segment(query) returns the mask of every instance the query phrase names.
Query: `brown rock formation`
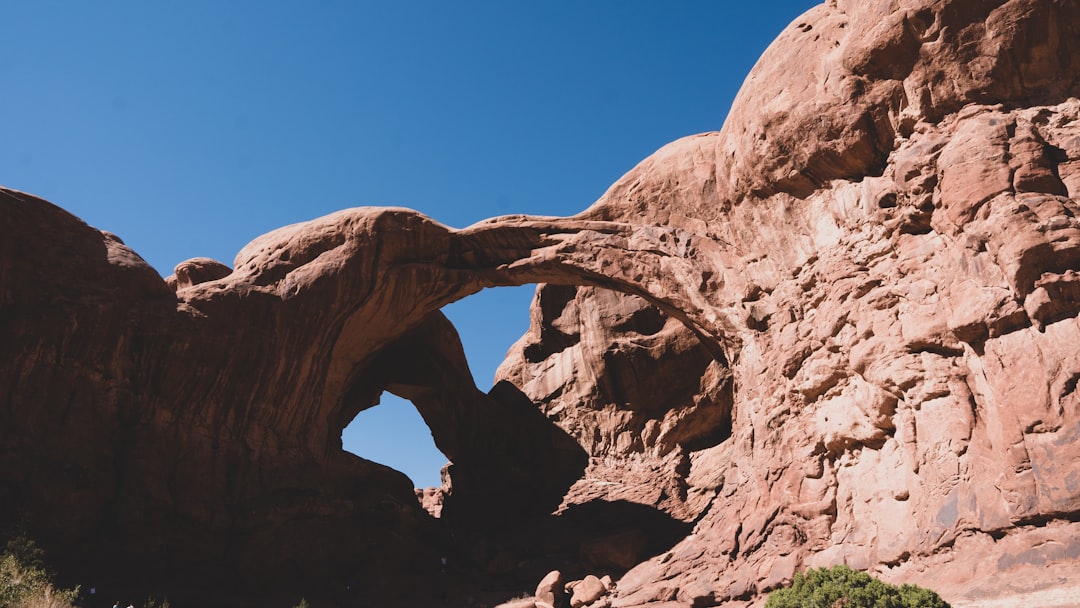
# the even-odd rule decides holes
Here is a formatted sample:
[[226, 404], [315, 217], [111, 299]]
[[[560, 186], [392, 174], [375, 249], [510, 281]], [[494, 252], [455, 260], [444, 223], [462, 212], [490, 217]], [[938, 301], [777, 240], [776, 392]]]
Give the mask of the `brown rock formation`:
[[[500, 370], [591, 451], [591, 465], [566, 502], [610, 496], [648, 504], [696, 524], [692, 536], [622, 577], [615, 606], [701, 605], [753, 599], [805, 567], [845, 562], [892, 580], [929, 584], [960, 606], [984, 597], [1023, 598], [1025, 593], [1060, 587], [1079, 606], [1080, 488], [1075, 474], [1080, 416], [1076, 274], [1080, 243], [1077, 221], [1080, 9], [1074, 2], [830, 2], [809, 12], [782, 34], [750, 74], [722, 131], [674, 141], [623, 178], [582, 218], [655, 224], [687, 231], [685, 254], [702, 273], [698, 284], [724, 357], [663, 368], [688, 352], [684, 329], [664, 323], [630, 324], [623, 310], [659, 312], [637, 299], [590, 288], [542, 287], [533, 303], [534, 326]], [[715, 255], [694, 245], [699, 236], [722, 245]]]
[[[894, 580], [930, 585], [959, 607], [985, 597], [1020, 598], [1056, 587], [1075, 594], [1080, 551], [1080, 396], [1080, 223], [1080, 6], [1070, 0], [916, 0], [861, 3], [836, 0], [812, 10], [785, 31], [750, 74], [722, 130], [670, 143], [621, 179], [589, 210], [571, 219], [504, 217], [455, 232], [407, 209], [354, 209], [274, 231], [244, 247], [231, 268], [204, 258], [182, 263], [167, 284], [121, 242], [45, 202], [8, 190], [0, 197], [0, 518], [19, 519], [80, 574], [108, 563], [175, 590], [196, 579], [223, 604], [230, 594], [285, 596], [325, 588], [326, 603], [353, 604], [357, 576], [366, 601], [389, 605], [450, 604], [484, 590], [528, 589], [555, 567], [572, 579], [614, 573], [613, 606], [695, 606], [755, 604], [800, 568], [844, 562]], [[444, 494], [422, 496], [441, 521], [425, 514], [404, 476], [340, 451], [340, 430], [387, 389], [414, 401], [451, 465]], [[500, 370], [500, 382], [487, 394], [475, 388], [453, 329], [437, 309], [487, 286], [544, 282], [533, 303], [533, 325]]]
[[[577, 529], [535, 520], [522, 538], [505, 533], [529, 518], [546, 518], [587, 464], [587, 453], [508, 382], [484, 394], [474, 387], [456, 333], [437, 309], [487, 285], [557, 280], [585, 283], [602, 280], [590, 251], [634, 236], [631, 226], [603, 222], [538, 220], [513, 216], [456, 233], [408, 209], [354, 209], [267, 234], [243, 249], [227, 277], [213, 261], [195, 260], [178, 265], [174, 291], [116, 237], [95, 230], [56, 207], [20, 192], [0, 191], [0, 225], [5, 231], [2, 271], [3, 366], [0, 384], [6, 388], [0, 442], [6, 454], [0, 474], [0, 517], [19, 521], [66, 560], [71, 571], [102, 578], [119, 572], [182, 592], [187, 579], [210, 591], [279, 594], [325, 589], [329, 600], [348, 601], [345, 587], [361, 576], [367, 598], [399, 606], [449, 593], [435, 584], [448, 551], [469, 571], [505, 573], [521, 547], [544, 542], [556, 553], [592, 528], [609, 535], [613, 531], [594, 522], [638, 521], [648, 509], [612, 507], [617, 513], [583, 510], [568, 519]], [[441, 527], [422, 511], [405, 476], [341, 451], [340, 430], [362, 409], [373, 406], [385, 389], [411, 399], [430, 426], [437, 446], [453, 461]], [[541, 537], [550, 525], [561, 527], [550, 542]], [[499, 538], [517, 541], [511, 549], [496, 547]], [[583, 259], [561, 259], [564, 248]], [[602, 279], [621, 286], [625, 278]]]

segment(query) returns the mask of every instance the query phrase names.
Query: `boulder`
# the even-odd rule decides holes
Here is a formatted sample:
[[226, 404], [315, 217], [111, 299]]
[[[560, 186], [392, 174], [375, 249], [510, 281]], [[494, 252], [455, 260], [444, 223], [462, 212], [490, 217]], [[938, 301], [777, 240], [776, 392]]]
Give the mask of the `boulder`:
[[554, 569], [544, 577], [538, 584], [534, 595], [537, 600], [545, 603], [555, 608], [561, 608], [566, 604], [565, 589], [565, 582], [560, 571]]
[[594, 603], [602, 597], [607, 594], [607, 590], [599, 578], [593, 575], [587, 575], [584, 579], [577, 581], [573, 584], [570, 602], [571, 608], [582, 608]]

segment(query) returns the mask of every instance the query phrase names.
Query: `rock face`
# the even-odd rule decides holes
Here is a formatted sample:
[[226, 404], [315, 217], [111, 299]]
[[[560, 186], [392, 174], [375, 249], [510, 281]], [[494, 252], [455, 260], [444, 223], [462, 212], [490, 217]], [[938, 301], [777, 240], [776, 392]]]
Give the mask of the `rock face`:
[[1078, 294], [1080, 163], [1080, 6], [1066, 2], [950, 2], [832, 2], [808, 12], [781, 35], [750, 74], [722, 131], [673, 142], [625, 176], [581, 218], [657, 225], [681, 235], [675, 246], [700, 274], [673, 272], [670, 279], [696, 288], [722, 356], [675, 319], [696, 309], [660, 310], [634, 297], [591, 288], [541, 287], [533, 304], [533, 326], [500, 370], [591, 452], [591, 465], [565, 502], [613, 497], [652, 505], [696, 525], [693, 534], [662, 555], [638, 565], [620, 580], [615, 606], [749, 604], [805, 567], [845, 563], [892, 580], [930, 585], [957, 605], [1065, 587], [1066, 605], [1080, 605], [1080, 511], [1080, 431]]
[[[656, 534], [635, 546], [636, 552], [656, 552], [685, 534], [684, 524], [642, 505], [611, 502], [574, 510], [556, 521], [549, 516], [589, 462], [586, 451], [509, 382], [481, 393], [472, 382], [457, 335], [438, 308], [486, 286], [559, 280], [587, 285], [601, 275], [590, 252], [634, 237], [636, 227], [617, 223], [509, 217], [455, 232], [407, 209], [353, 209], [263, 235], [240, 252], [226, 277], [219, 263], [203, 259], [181, 263], [176, 276], [164, 281], [118, 238], [91, 228], [56, 206], [16, 191], [0, 190], [0, 224], [4, 231], [0, 275], [1, 385], [5, 387], [0, 433], [0, 519], [18, 523], [59, 557], [62, 571], [94, 580], [141, 581], [149, 592], [224, 605], [233, 596], [280, 598], [321, 593], [326, 601], [349, 604], [361, 588], [364, 600], [402, 607], [445, 600], [451, 605], [481, 591], [502, 589], [551, 570], [552, 555], [574, 554], [581, 538], [602, 543], [622, 532], [611, 526], [642, 525]], [[402, 474], [341, 451], [342, 428], [387, 390], [412, 400], [432, 430], [436, 444], [453, 462], [446, 472], [448, 497], [427, 501], [443, 518], [429, 518]], [[590, 565], [607, 564], [603, 551], [588, 556]]]
[[[1080, 538], [1080, 319], [1080, 6], [1070, 0], [898, 0], [869, 3], [837, 0], [813, 9], [786, 29], [751, 72], [722, 130], [670, 143], [621, 179], [594, 206], [574, 218], [503, 217], [456, 232], [407, 209], [352, 209], [269, 233], [242, 249], [232, 267], [197, 257], [164, 281], [115, 236], [97, 231], [49, 203], [12, 190], [0, 194], [0, 519], [21, 522], [75, 574], [108, 578], [119, 570], [175, 598], [292, 597], [322, 588], [326, 604], [459, 605], [485, 591], [505, 599], [558, 568], [573, 580], [614, 574], [613, 607], [755, 605], [802, 567], [846, 563], [893, 581], [928, 585], [959, 607], [990, 597], [1022, 600], [1054, 588], [1079, 598]], [[403, 475], [342, 452], [340, 430], [387, 390], [413, 401], [451, 464], [441, 492], [421, 492], [429, 517]], [[539, 283], [530, 328], [500, 369], [498, 384], [486, 393], [474, 387], [456, 334], [438, 308], [488, 286]]]

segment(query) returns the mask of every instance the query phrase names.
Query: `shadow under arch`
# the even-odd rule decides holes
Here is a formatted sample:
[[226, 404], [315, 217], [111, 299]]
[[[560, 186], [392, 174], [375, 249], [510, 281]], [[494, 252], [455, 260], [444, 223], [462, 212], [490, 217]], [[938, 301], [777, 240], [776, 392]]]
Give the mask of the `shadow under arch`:
[[484, 394], [473, 382], [455, 328], [439, 311], [384, 349], [354, 378], [346, 399], [362, 408], [373, 407], [383, 390], [412, 402], [431, 430], [436, 446], [452, 461], [446, 470], [451, 492], [444, 500], [436, 543], [445, 561], [442, 596], [460, 602], [479, 595], [498, 603], [531, 590], [544, 575], [557, 568], [572, 580], [590, 574], [620, 576], [645, 558], [666, 551], [690, 532], [694, 523], [679, 520], [655, 508], [625, 501], [595, 500], [556, 512], [569, 487], [583, 476], [589, 456], [574, 438], [549, 419], [515, 385], [502, 380]]
[[527, 397], [510, 384], [502, 381], [485, 394], [474, 385], [456, 329], [438, 310], [406, 334], [386, 347], [352, 379], [345, 401], [353, 406], [341, 411], [343, 417], [335, 425], [344, 428], [358, 412], [375, 405], [381, 392], [387, 391], [413, 403], [432, 432], [435, 445], [451, 462], [449, 473], [454, 488], [444, 507], [444, 518], [453, 519], [469, 518], [492, 528], [527, 515], [551, 513], [558, 505], [567, 489], [581, 476], [589, 457], [574, 439], [544, 416]]

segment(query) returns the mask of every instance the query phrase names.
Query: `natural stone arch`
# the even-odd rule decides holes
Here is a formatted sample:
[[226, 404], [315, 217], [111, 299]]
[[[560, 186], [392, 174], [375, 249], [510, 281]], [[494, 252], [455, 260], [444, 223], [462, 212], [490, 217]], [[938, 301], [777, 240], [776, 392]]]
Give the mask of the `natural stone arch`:
[[[713, 275], [701, 258], [719, 255], [717, 242], [675, 229], [633, 226], [621, 223], [515, 216], [494, 219], [457, 232], [415, 212], [402, 209], [359, 208], [274, 231], [252, 242], [238, 254], [233, 274], [222, 279], [181, 289], [179, 294], [189, 305], [208, 313], [217, 305], [266, 308], [232, 316], [267, 321], [266, 316], [288, 317], [270, 323], [318, 345], [311, 350], [323, 358], [310, 376], [295, 378], [308, 394], [319, 396], [304, 414], [307, 448], [314, 451], [338, 447], [341, 431], [359, 412], [375, 404], [384, 390], [412, 401], [428, 424], [437, 447], [453, 461], [454, 503], [448, 510], [491, 522], [513, 513], [549, 513], [584, 469], [587, 457], [574, 440], [544, 417], [512, 384], [502, 382], [487, 395], [475, 388], [454, 329], [438, 309], [487, 287], [542, 283], [601, 287], [639, 296], [686, 324], [718, 360], [724, 361], [725, 337], [718, 325], [723, 313], [697, 289]], [[296, 432], [294, 415], [275, 421], [290, 426], [273, 433], [283, 437]]]
[[305, 335], [315, 336], [329, 358], [316, 406], [320, 418], [341, 421], [340, 407], [350, 380], [379, 351], [420, 324], [441, 307], [487, 287], [543, 283], [599, 286], [642, 297], [687, 324], [720, 359], [733, 350], [721, 306], [698, 287], [707, 282], [720, 280], [714, 273], [722, 255], [718, 241], [670, 228], [633, 226], [624, 223], [516, 216], [497, 218], [457, 232], [408, 209], [359, 208], [339, 212], [313, 221], [280, 229], [255, 240], [238, 254], [233, 274], [221, 280], [180, 290], [180, 294], [193, 307], [206, 311], [219, 296], [244, 299], [244, 307], [252, 306], [255, 294], [282, 305], [278, 308], [295, 319], [294, 307], [315, 326], [304, 327]]
[[[340, 450], [340, 429], [363, 400], [348, 395], [383, 356], [445, 323], [437, 311], [442, 305], [489, 286], [544, 281], [611, 283], [641, 292], [673, 309], [672, 299], [618, 274], [632, 268], [625, 253], [588, 249], [573, 240], [582, 229], [619, 239], [634, 231], [617, 224], [508, 218], [455, 232], [409, 210], [359, 208], [280, 230], [255, 240], [239, 254], [232, 270], [205, 259], [187, 263], [171, 282], [163, 279], [115, 236], [105, 235], [55, 206], [21, 193], [1, 191], [0, 204], [6, 256], [2, 303], [6, 319], [22, 319], [23, 327], [1, 346], [9, 360], [28, 363], [3, 367], [0, 384], [10, 388], [3, 436], [21, 446], [7, 471], [34, 471], [33, 478], [7, 474], [0, 497], [0, 514], [35, 514], [27, 527], [47, 546], [68, 557], [63, 567], [103, 560], [155, 587], [168, 588], [179, 564], [205, 579], [207, 589], [240, 586], [267, 592], [315, 588], [338, 576], [363, 570], [378, 584], [368, 589], [373, 600], [401, 601], [399, 582], [432, 580], [439, 573], [438, 531], [419, 507], [406, 477]], [[431, 406], [442, 380], [415, 367], [383, 384], [429, 412], [456, 413], [474, 421], [495, 410], [499, 423], [518, 428], [523, 467], [534, 485], [532, 512], [549, 509], [581, 469], [582, 449], [506, 384], [492, 395], [466, 390], [469, 406]], [[511, 467], [491, 468], [471, 453], [473, 425], [448, 433], [459, 420], [440, 425], [442, 440], [463, 467], [457, 512], [483, 517], [483, 505], [467, 500], [469, 479], [513, 497], [523, 486]], [[69, 484], [74, 473], [79, 491], [62, 496], [35, 490]], [[539, 444], [556, 455], [549, 468], [527, 446]], [[79, 463], [73, 468], [46, 468], [50, 462]], [[431, 590], [409, 584], [410, 589], [424, 598]]]

